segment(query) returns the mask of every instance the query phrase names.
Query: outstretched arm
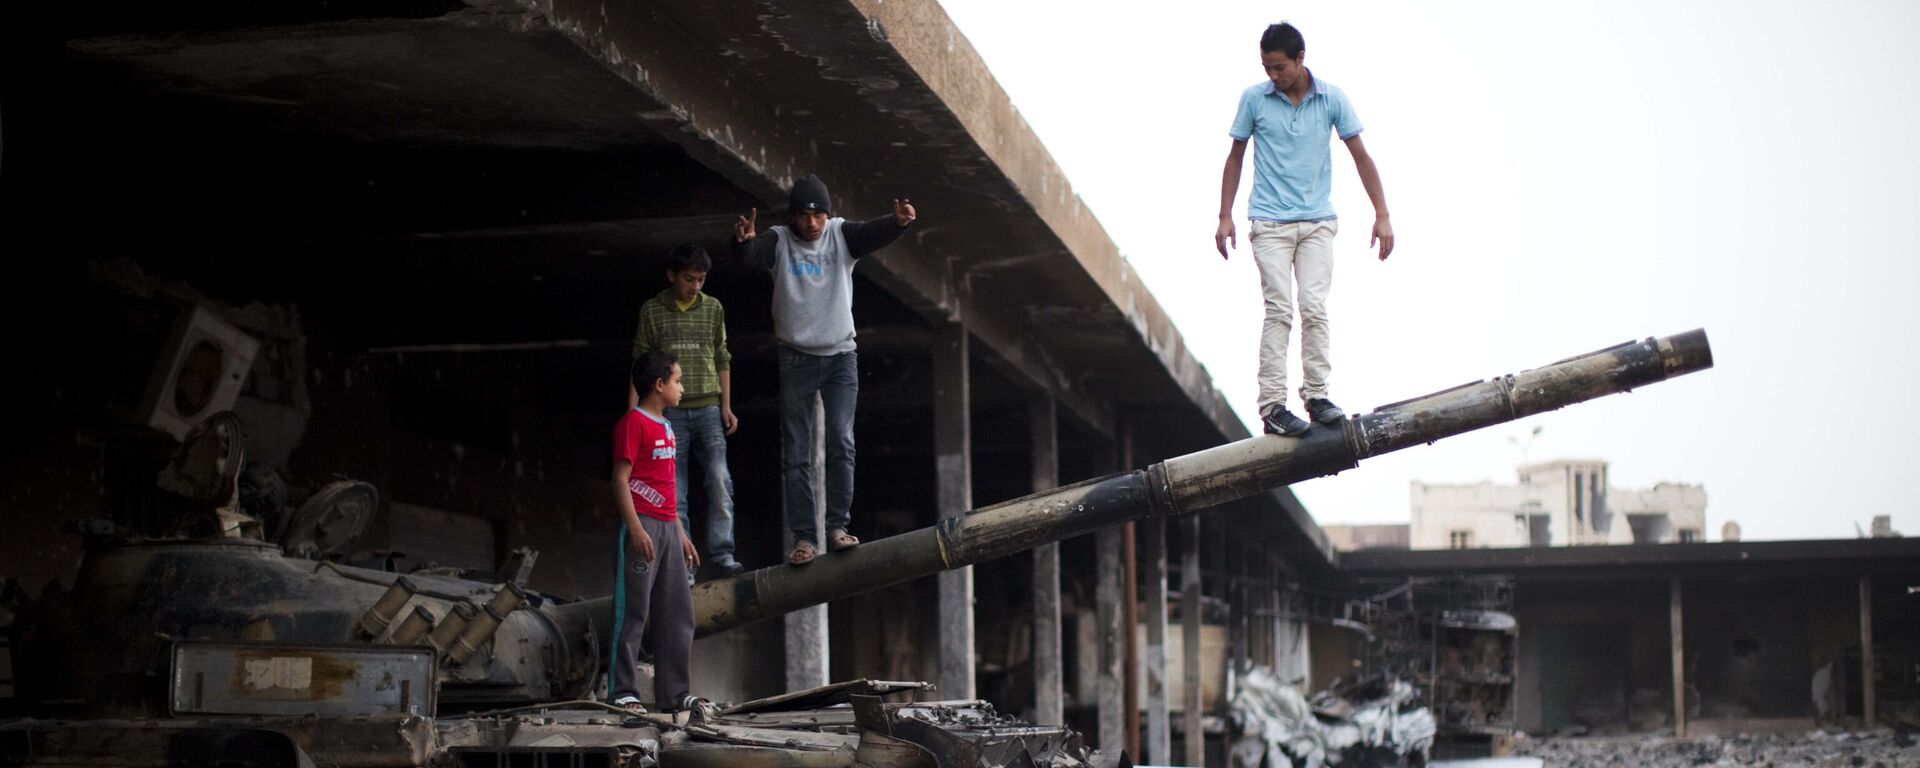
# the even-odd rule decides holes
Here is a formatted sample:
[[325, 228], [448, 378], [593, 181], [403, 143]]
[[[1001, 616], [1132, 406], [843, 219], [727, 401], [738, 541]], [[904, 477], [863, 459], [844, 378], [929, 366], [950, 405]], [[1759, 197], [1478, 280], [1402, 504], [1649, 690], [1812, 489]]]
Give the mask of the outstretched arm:
[[1237, 238], [1232, 215], [1232, 207], [1239, 183], [1242, 169], [1246, 144], [1245, 140], [1233, 140], [1223, 171], [1223, 175], [1220, 206], [1215, 238], [1217, 250], [1224, 259], [1229, 258], [1229, 246], [1237, 247]]
[[1344, 141], [1351, 153], [1362, 184], [1374, 208], [1375, 218], [1369, 243], [1370, 247], [1377, 243], [1379, 247], [1378, 258], [1385, 261], [1394, 249], [1394, 236], [1382, 184], [1375, 164], [1365, 148], [1360, 136], [1356, 134]]
[[917, 217], [917, 213], [909, 198], [893, 199], [893, 213], [865, 221], [847, 223], [843, 230], [850, 253], [854, 258], [858, 259], [890, 244], [899, 238]]
[[735, 258], [757, 269], [771, 269], [774, 261], [776, 244], [773, 238], [758, 238], [757, 233], [757, 209], [750, 209], [750, 214], [738, 217], [734, 227], [734, 238], [730, 253]]

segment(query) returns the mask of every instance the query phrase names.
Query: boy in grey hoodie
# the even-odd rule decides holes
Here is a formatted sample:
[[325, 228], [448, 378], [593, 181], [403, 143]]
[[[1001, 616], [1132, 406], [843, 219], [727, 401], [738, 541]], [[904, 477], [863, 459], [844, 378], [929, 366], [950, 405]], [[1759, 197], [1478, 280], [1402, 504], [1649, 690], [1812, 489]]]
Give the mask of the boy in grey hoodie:
[[735, 222], [734, 256], [755, 267], [770, 270], [774, 278], [773, 311], [780, 369], [786, 521], [796, 543], [787, 560], [794, 565], [808, 564], [818, 552], [814, 489], [808, 478], [815, 435], [811, 404], [817, 392], [823, 404], [825, 427], [827, 549], [838, 552], [860, 543], [849, 532], [855, 461], [853, 422], [858, 389], [857, 358], [852, 310], [852, 271], [857, 260], [895, 241], [917, 217], [909, 199], [894, 199], [892, 214], [856, 223], [834, 216], [827, 187], [818, 178], [809, 175], [796, 181], [790, 193], [787, 225], [771, 227], [763, 238], [756, 231], [757, 209]]

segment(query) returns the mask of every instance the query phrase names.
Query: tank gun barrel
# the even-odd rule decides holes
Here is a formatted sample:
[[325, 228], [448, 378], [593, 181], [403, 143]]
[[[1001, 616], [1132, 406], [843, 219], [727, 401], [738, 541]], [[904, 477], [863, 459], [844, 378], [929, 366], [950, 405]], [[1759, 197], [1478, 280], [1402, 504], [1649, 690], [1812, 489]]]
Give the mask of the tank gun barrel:
[[[1713, 360], [1705, 331], [1697, 329], [1672, 336], [1629, 342], [1541, 367], [1468, 384], [1386, 406], [1330, 426], [1316, 426], [1299, 439], [1263, 435], [1172, 458], [1149, 467], [1093, 479], [979, 509], [930, 527], [866, 543], [800, 567], [780, 565], [694, 586], [696, 632], [702, 636], [781, 615], [794, 610], [1011, 554], [1134, 519], [1188, 514], [1312, 478], [1339, 473], [1364, 459], [1710, 368]], [[603, 637], [612, 616], [607, 598], [554, 607], [591, 623]]]

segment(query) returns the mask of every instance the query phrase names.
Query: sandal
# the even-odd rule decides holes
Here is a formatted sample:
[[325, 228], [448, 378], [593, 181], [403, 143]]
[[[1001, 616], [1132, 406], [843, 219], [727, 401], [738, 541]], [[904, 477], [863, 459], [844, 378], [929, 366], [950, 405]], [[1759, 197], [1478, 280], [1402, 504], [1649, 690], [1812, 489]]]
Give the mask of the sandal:
[[860, 543], [859, 539], [849, 534], [844, 529], [832, 529], [827, 538], [829, 552], [837, 552], [853, 548]]
[[647, 714], [647, 711], [637, 698], [624, 697], [614, 703], [614, 705], [624, 710], [631, 715], [642, 715]]
[[795, 566], [802, 566], [808, 564], [816, 557], [818, 553], [813, 542], [809, 540], [802, 539], [795, 544], [787, 559], [789, 564]]

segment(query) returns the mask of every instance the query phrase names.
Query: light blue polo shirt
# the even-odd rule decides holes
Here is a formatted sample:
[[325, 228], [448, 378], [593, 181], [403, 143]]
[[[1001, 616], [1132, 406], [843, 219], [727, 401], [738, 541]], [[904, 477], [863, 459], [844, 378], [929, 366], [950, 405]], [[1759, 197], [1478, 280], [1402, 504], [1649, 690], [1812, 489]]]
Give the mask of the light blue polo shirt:
[[1362, 132], [1362, 124], [1343, 91], [1315, 75], [1309, 96], [1297, 107], [1268, 80], [1244, 89], [1229, 135], [1237, 141], [1253, 140], [1255, 172], [1248, 212], [1250, 219], [1283, 222], [1328, 220], [1336, 216], [1330, 202], [1331, 172], [1330, 132], [1344, 141]]

